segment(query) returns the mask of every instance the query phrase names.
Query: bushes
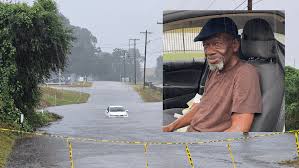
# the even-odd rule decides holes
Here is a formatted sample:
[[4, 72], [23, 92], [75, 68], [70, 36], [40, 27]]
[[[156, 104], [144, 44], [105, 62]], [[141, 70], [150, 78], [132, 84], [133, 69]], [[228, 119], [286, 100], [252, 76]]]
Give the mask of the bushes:
[[57, 72], [64, 69], [71, 46], [71, 43], [73, 39], [71, 31], [64, 25], [61, 17], [58, 12], [55, 2], [52, 0], [37, 0], [32, 7], [24, 3], [11, 4], [9, 3], [0, 3], [0, 77], [0, 122], [6, 122], [13, 123], [17, 121], [20, 112], [24, 113], [26, 119], [33, 115], [34, 109], [37, 105], [40, 99], [40, 92], [37, 84], [43, 83], [49, 76], [51, 72]]
[[285, 70], [285, 93], [286, 99], [285, 103], [286, 111], [286, 129], [288, 130], [299, 129], [299, 70], [291, 67], [287, 66]]

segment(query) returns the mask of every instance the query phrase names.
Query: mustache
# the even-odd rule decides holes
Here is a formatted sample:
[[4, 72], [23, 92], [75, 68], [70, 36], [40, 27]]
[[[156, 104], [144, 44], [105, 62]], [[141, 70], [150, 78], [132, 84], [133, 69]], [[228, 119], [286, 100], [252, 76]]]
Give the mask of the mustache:
[[224, 67], [224, 63], [223, 58], [219, 63], [215, 64], [212, 64], [208, 62], [209, 68], [211, 71], [219, 70], [219, 71], [223, 69]]

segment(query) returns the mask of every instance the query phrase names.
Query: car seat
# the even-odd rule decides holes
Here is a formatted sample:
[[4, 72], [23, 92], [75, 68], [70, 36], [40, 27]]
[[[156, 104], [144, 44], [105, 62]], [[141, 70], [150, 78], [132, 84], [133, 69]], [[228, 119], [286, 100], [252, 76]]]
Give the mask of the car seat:
[[249, 63], [255, 66], [259, 74], [260, 83], [260, 87], [262, 95], [262, 113], [256, 113], [251, 129], [252, 132], [269, 132], [282, 131], [284, 124], [284, 108], [283, 104], [284, 94], [284, 46], [280, 43], [274, 38], [274, 34], [268, 22], [262, 19], [257, 18], [250, 20], [245, 24], [242, 35], [241, 41], [241, 45], [242, 55], [240, 58], [245, 60]]

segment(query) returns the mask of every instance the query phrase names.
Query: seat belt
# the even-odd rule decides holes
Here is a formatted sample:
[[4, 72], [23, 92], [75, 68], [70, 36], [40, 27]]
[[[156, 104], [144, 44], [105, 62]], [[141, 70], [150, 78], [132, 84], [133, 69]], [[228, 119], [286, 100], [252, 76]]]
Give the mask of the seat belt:
[[204, 69], [204, 70], [201, 75], [199, 86], [199, 90], [198, 91], [199, 95], [203, 95], [205, 86], [206, 79], [208, 75], [209, 71], [208, 63], [207, 62], [207, 58], [205, 58]]

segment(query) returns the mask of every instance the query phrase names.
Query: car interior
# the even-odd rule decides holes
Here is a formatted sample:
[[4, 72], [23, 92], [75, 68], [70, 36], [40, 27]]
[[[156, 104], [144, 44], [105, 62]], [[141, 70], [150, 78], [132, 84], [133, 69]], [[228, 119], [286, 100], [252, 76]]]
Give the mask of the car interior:
[[[260, 87], [262, 95], [262, 113], [256, 114], [250, 131], [255, 132], [274, 132], [283, 131], [285, 123], [284, 122], [284, 75], [285, 45], [274, 38], [274, 31], [284, 35], [284, 13], [275, 11], [268, 11], [267, 15], [262, 11], [248, 14], [240, 12], [243, 15], [237, 15], [235, 10], [233, 16], [228, 10], [221, 13], [208, 11], [209, 16], [207, 19], [207, 13], [203, 12], [187, 11], [186, 15], [195, 18], [194, 25], [201, 26], [211, 17], [220, 17], [227, 16], [231, 18], [236, 22], [238, 29], [242, 31], [240, 41], [241, 45], [239, 55], [241, 59], [255, 66], [259, 74], [260, 80]], [[196, 93], [203, 94], [205, 82], [209, 70], [205, 58], [199, 61], [177, 62], [164, 62], [163, 67], [163, 125], [166, 125], [175, 120], [174, 113], [182, 114], [182, 109], [187, 107], [186, 103], [194, 97]], [[182, 14], [185, 11], [172, 11], [164, 13], [167, 15], [176, 14], [176, 16], [172, 15], [171, 19], [182, 24], [184, 20], [193, 21]], [[168, 30], [171, 26], [166, 24], [164, 29]], [[197, 18], [194, 16], [202, 16], [204, 21]], [[176, 25], [170, 21], [169, 21], [169, 24]]]

